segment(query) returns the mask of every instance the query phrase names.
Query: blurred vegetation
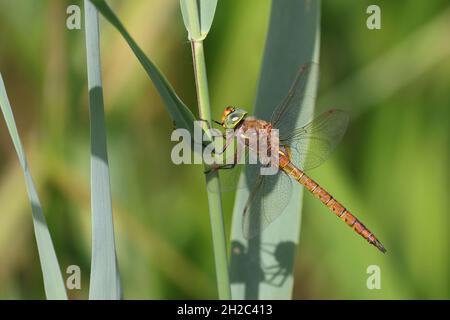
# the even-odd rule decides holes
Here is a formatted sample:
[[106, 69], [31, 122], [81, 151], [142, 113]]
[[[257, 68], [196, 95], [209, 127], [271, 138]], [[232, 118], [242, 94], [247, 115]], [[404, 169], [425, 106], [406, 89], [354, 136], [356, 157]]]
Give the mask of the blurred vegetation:
[[[319, 108], [341, 107], [348, 111], [352, 118], [348, 132], [332, 159], [310, 174], [355, 213], [385, 244], [389, 253], [382, 255], [349, 230], [310, 195], [305, 195], [301, 237], [295, 269], [294, 298], [404, 299], [413, 298], [450, 298], [449, 208], [450, 108], [448, 89], [450, 85], [450, 8], [447, 1], [375, 1], [382, 9], [382, 30], [366, 29], [366, 8], [372, 1], [322, 1], [321, 80], [319, 94]], [[207, 202], [201, 166], [174, 166], [170, 160], [172, 124], [155, 89], [119, 34], [101, 18], [101, 42], [108, 144], [118, 256], [125, 298], [217, 298]], [[82, 290], [69, 291], [70, 298], [81, 299], [87, 298], [90, 264], [89, 132], [84, 31], [65, 29], [66, 9], [69, 4], [82, 5], [81, 1], [44, 0], [0, 0], [0, 66], [46, 216], [61, 266], [80, 265], [82, 272]], [[219, 1], [213, 26], [205, 45], [213, 115], [217, 118], [225, 105], [232, 104], [252, 109], [261, 61], [270, 6], [270, 0]], [[31, 213], [20, 168], [3, 120], [0, 130], [0, 298], [44, 298], [43, 285], [32, 227]], [[177, 0], [129, 1], [109, 0], [111, 4], [137, 42], [158, 65], [192, 111], [196, 113], [196, 98], [190, 50]], [[380, 265], [382, 276], [381, 290], [367, 290], [367, 266]], [[224, 208], [227, 231], [230, 227], [233, 196], [226, 194]]]

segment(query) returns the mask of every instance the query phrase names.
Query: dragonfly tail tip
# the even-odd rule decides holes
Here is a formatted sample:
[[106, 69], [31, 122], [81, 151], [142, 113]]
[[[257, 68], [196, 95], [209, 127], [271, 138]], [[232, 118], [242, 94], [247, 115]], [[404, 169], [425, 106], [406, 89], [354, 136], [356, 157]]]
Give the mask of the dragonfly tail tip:
[[382, 253], [386, 253], [387, 251], [383, 245], [377, 240], [373, 243]]

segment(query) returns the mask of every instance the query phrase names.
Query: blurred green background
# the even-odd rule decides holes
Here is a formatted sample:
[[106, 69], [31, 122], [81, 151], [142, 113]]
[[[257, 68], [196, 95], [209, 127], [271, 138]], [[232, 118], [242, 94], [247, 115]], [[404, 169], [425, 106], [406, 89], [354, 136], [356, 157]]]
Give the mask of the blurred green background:
[[[322, 5], [321, 78], [317, 111], [333, 107], [345, 109], [352, 115], [348, 132], [331, 160], [309, 173], [358, 216], [381, 240], [389, 252], [384, 256], [352, 232], [312, 196], [306, 193], [301, 234], [294, 271], [295, 282], [293, 298], [298, 299], [413, 299], [450, 299], [449, 205], [450, 115], [450, 8], [447, 1], [324, 1]], [[102, 65], [117, 248], [125, 299], [217, 298], [207, 203], [201, 166], [174, 166], [170, 160], [172, 124], [154, 87], [119, 34], [101, 17]], [[81, 1], [44, 0], [0, 0], [0, 66], [63, 272], [70, 265], [80, 265], [82, 272], [82, 289], [69, 291], [69, 297], [76, 299], [87, 299], [90, 265], [89, 127], [84, 30], [68, 30], [65, 26], [67, 6]], [[251, 109], [254, 101], [270, 9], [270, 0], [223, 0], [218, 3], [215, 20], [205, 45], [209, 81], [214, 117], [218, 118], [225, 105], [232, 104]], [[0, 299], [40, 299], [45, 297], [32, 225], [31, 212], [20, 167], [3, 120], [0, 120]], [[139, 44], [165, 74], [183, 100], [196, 113], [196, 98], [190, 49], [177, 0], [128, 1], [110, 0], [110, 4]], [[382, 30], [368, 30], [366, 9], [371, 3], [381, 6]], [[381, 290], [369, 290], [366, 286], [368, 265], [378, 265], [381, 269]], [[226, 194], [224, 207], [227, 235], [230, 229], [233, 194]]]

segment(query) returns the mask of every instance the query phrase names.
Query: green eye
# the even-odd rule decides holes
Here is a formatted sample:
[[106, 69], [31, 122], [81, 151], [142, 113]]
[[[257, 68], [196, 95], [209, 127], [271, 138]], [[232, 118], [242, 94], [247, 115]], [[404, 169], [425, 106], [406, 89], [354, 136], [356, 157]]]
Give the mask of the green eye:
[[223, 126], [226, 128], [234, 128], [244, 119], [247, 114], [248, 113], [244, 110], [237, 108], [231, 112], [227, 114], [226, 115], [224, 111], [224, 122]]

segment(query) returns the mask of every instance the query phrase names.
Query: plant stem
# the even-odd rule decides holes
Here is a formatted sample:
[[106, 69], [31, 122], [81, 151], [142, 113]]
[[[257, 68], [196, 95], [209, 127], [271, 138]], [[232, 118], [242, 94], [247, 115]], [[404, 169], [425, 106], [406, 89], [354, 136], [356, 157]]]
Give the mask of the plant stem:
[[[208, 197], [213, 245], [215, 261], [217, 285], [218, 289], [219, 299], [231, 299], [231, 294], [229, 280], [226, 241], [223, 218], [220, 192], [215, 193], [208, 190], [220, 190], [220, 186], [219, 177], [217, 172], [212, 172], [206, 176], [206, 182]], [[198, 101], [199, 114], [201, 119], [207, 120], [208, 124], [211, 125], [211, 114], [205, 61], [203, 43], [204, 42], [192, 40], [191, 42]], [[208, 125], [204, 122], [204, 129], [208, 130]]]

